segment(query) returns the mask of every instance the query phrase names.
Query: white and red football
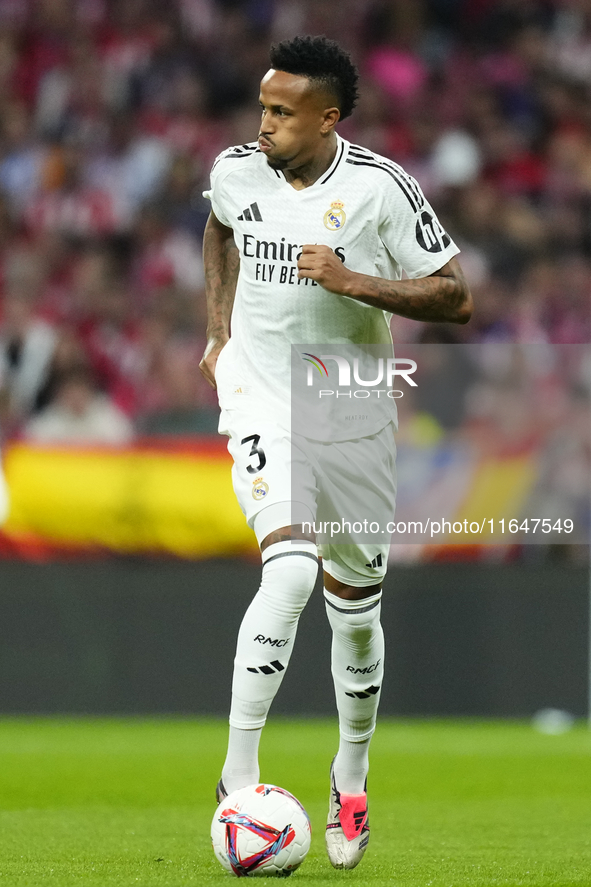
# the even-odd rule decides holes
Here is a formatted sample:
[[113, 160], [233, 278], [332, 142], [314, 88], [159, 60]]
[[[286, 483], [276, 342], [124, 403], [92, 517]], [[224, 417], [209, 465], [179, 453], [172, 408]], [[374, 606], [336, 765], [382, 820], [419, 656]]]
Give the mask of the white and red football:
[[309, 851], [311, 838], [310, 820], [302, 804], [288, 791], [275, 785], [256, 784], [235, 791], [227, 796], [218, 807], [212, 821], [211, 836], [214, 853], [224, 869], [239, 877], [274, 876], [288, 876], [300, 866]]

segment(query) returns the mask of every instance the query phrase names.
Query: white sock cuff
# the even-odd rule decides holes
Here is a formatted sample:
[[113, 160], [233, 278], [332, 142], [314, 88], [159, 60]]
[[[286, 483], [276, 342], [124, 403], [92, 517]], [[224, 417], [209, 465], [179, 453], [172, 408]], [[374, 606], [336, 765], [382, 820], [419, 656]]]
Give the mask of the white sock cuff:
[[350, 600], [344, 599], [330, 592], [325, 587], [324, 592], [324, 596], [327, 606], [338, 612], [352, 614], [365, 613], [379, 606], [382, 596], [381, 590], [376, 594], [369, 597], [356, 600]]
[[272, 700], [264, 700], [253, 702], [241, 699], [233, 693], [229, 720], [229, 724], [233, 727], [243, 730], [253, 730], [262, 728], [265, 724], [268, 711]]
[[368, 729], [358, 734], [348, 734], [344, 732], [342, 726], [340, 729], [340, 737], [347, 742], [354, 743], [364, 743], [369, 741], [373, 735], [376, 729], [375, 724]]
[[305, 540], [288, 540], [274, 543], [266, 548], [261, 554], [262, 558], [263, 566], [275, 559], [298, 555], [313, 559], [318, 565], [318, 552], [316, 543]]

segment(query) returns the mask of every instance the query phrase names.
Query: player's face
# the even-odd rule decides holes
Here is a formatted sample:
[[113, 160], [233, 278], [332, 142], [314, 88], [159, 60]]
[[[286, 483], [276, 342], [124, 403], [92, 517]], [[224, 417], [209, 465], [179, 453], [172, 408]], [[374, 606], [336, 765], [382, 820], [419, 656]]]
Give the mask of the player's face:
[[320, 149], [326, 135], [333, 128], [335, 108], [327, 108], [327, 96], [322, 92], [312, 88], [308, 78], [272, 69], [262, 79], [259, 100], [262, 110], [262, 116], [259, 135], [259, 147], [266, 156], [269, 165], [276, 169], [296, 169], [311, 161]]

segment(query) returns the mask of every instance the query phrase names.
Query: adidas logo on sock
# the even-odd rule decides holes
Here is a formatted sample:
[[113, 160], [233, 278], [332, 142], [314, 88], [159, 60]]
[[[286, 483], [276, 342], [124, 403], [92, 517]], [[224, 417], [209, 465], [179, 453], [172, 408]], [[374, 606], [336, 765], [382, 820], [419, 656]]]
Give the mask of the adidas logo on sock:
[[375, 568], [382, 567], [382, 554], [380, 553], [369, 563], [368, 563], [364, 565], [370, 568]]
[[247, 667], [247, 671], [254, 673], [262, 673], [266, 675], [274, 674], [277, 672], [283, 671], [285, 667], [282, 663], [276, 660], [267, 665], [262, 665], [257, 668], [253, 667]]
[[368, 698], [372, 695], [374, 695], [380, 690], [379, 686], [371, 686], [364, 692], [346, 692], [345, 695], [352, 698], [364, 699]]
[[238, 215], [238, 220], [245, 221], [253, 221], [262, 222], [263, 220], [260, 211], [256, 202], [245, 209], [239, 217]]

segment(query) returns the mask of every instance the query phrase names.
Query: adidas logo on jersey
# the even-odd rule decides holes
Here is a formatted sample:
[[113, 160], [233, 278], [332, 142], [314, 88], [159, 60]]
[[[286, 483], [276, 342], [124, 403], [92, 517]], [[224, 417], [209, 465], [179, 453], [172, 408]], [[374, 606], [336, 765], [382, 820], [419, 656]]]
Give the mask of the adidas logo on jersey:
[[370, 562], [372, 563], [366, 563], [365, 566], [369, 568], [375, 568], [382, 567], [382, 554], [380, 553]]
[[239, 217], [238, 215], [238, 220], [243, 221], [253, 221], [262, 222], [263, 220], [260, 211], [256, 202], [245, 209]]

